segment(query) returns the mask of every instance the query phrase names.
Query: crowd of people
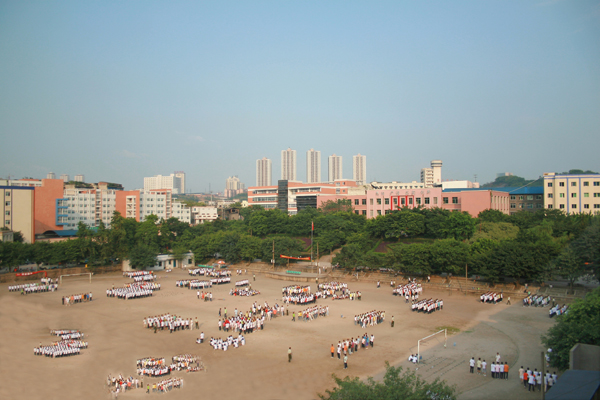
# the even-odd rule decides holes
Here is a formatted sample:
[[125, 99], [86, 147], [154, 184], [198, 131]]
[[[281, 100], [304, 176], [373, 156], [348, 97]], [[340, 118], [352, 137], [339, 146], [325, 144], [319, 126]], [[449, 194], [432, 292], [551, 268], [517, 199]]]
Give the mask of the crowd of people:
[[[329, 306], [314, 306], [298, 312], [298, 320], [309, 321], [313, 320], [321, 316], [323, 317], [329, 315]], [[295, 321], [296, 319], [295, 312], [292, 312], [292, 320]]]
[[136, 363], [137, 367], [137, 374], [152, 377], [156, 377], [163, 376], [169, 374], [172, 370], [176, 368], [176, 365], [174, 364], [167, 365], [167, 364], [164, 358], [145, 357], [147, 358], [138, 359]]
[[214, 277], [231, 277], [231, 271], [229, 270], [220, 270], [209, 268], [195, 268], [197, 269], [192, 269], [188, 270], [189, 275], [196, 276], [200, 275]]
[[[173, 377], [160, 381], [153, 385], [153, 391], [156, 391], [160, 393], [164, 393], [169, 391], [173, 389], [181, 389], [183, 385], [183, 378]], [[147, 393], [149, 393], [149, 389], [148, 387]]]
[[250, 284], [248, 279], [244, 279], [246, 280], [237, 281], [235, 284], [236, 287], [239, 287], [251, 285]]
[[558, 377], [556, 372], [551, 373], [547, 370], [545, 375], [543, 375], [543, 371], [537, 371], [537, 369], [531, 370], [530, 368], [524, 369], [522, 365], [519, 371], [519, 375], [520, 379], [524, 386], [529, 391], [542, 390], [542, 385], [544, 385], [544, 391], [549, 390], [557, 381]]
[[189, 289], [201, 289], [205, 288], [212, 287], [212, 282], [210, 281], [202, 280], [178, 280], [174, 283], [176, 283], [176, 287], [186, 287]]
[[192, 318], [183, 318], [179, 316], [173, 315], [167, 313], [162, 315], [156, 316], [151, 316], [144, 319], [144, 327], [150, 329], [154, 329], [155, 334], [157, 330], [169, 330], [171, 334], [175, 331], [186, 330], [190, 330], [194, 329], [194, 326], [198, 327], [197, 317], [195, 325]]
[[230, 283], [231, 282], [231, 278], [229, 277], [218, 277], [216, 278], [211, 278], [210, 281], [212, 285], [217, 285]]
[[203, 369], [203, 365], [201, 365], [199, 357], [194, 355], [186, 354], [178, 355], [172, 357], [173, 364], [175, 364], [177, 371], [197, 372]]
[[65, 305], [71, 305], [77, 303], [92, 301], [92, 292], [88, 292], [90, 293], [77, 294], [68, 296], [63, 296], [62, 299], [62, 304]]
[[401, 296], [405, 298], [406, 302], [418, 300], [419, 295], [422, 293], [422, 285], [415, 282], [410, 282], [404, 285], [399, 285], [393, 289], [393, 295]]
[[349, 290], [344, 290], [343, 293], [339, 294], [333, 294], [332, 297], [333, 300], [338, 300], [349, 299], [352, 301], [356, 299], [360, 300], [362, 299], [362, 295], [360, 291], [353, 292], [347, 291]]
[[212, 292], [206, 292], [198, 290], [197, 293], [197, 298], [202, 300], [203, 301], [212, 301], [213, 297]]
[[529, 295], [523, 299], [523, 306], [526, 307], [532, 306], [537, 307], [544, 307], [550, 305], [550, 304], [552, 300], [550, 296], [545, 296], [535, 294], [537, 295]]
[[53, 292], [58, 289], [58, 282], [54, 283], [53, 284], [52, 279], [48, 278], [45, 282], [45, 278], [42, 278], [42, 282], [38, 283], [30, 283], [14, 285], [9, 285], [7, 289], [11, 292], [19, 292], [23, 295], [32, 293]]
[[443, 309], [443, 300], [439, 299], [427, 299], [416, 302], [413, 302], [411, 306], [411, 310], [414, 311], [427, 313], [431, 313], [435, 311]]
[[341, 291], [348, 288], [348, 287], [347, 283], [341, 282], [337, 282], [333, 281], [331, 282], [321, 283], [317, 285], [317, 290], [323, 292], [325, 296], [326, 295], [332, 295], [337, 291]]
[[360, 325], [363, 329], [369, 326], [375, 326], [381, 323], [385, 320], [385, 311], [378, 311], [374, 310], [369, 312], [355, 315], [354, 320], [354, 325]]
[[563, 306], [557, 305], [556, 305], [549, 310], [549, 317], [552, 318], [555, 316], [558, 316], [567, 313], [568, 311], [569, 306], [566, 304], [561, 305]]
[[143, 380], [141, 384], [139, 379], [131, 377], [131, 376], [126, 378], [122, 376], [122, 374], [113, 377], [109, 374], [107, 378], [107, 383], [114, 397], [118, 397], [118, 394], [126, 391], [139, 388], [143, 386]]
[[78, 339], [83, 338], [83, 333], [76, 330], [50, 330], [51, 335], [60, 337], [61, 341], [48, 345], [42, 345], [40, 342], [40, 346], [34, 348], [34, 355], [37, 355], [55, 358], [80, 354], [81, 350], [88, 347], [88, 343]]
[[235, 348], [245, 345], [245, 339], [242, 334], [238, 334], [235, 338], [231, 335], [224, 339], [220, 338], [215, 338], [211, 337], [209, 344], [216, 350], [220, 350], [227, 351], [228, 348], [232, 346]]
[[306, 286], [292, 285], [293, 286], [282, 287], [282, 301], [288, 304], [293, 303], [296, 305], [301, 304], [308, 304], [316, 302], [317, 298], [316, 294], [311, 293], [310, 286]]
[[359, 348], [364, 349], [368, 349], [374, 347], [374, 335], [369, 335], [368, 333], [364, 333], [362, 336], [358, 336], [355, 338], [346, 339], [339, 341], [337, 345], [337, 349], [332, 343], [331, 348], [331, 358], [334, 358], [336, 353], [338, 359], [342, 359], [342, 354], [347, 364], [347, 356], [358, 352]]
[[121, 288], [114, 288], [106, 290], [107, 297], [116, 297], [127, 300], [137, 298], [143, 298], [152, 296], [154, 290], [160, 290], [160, 284], [153, 282], [147, 282], [143, 283], [138, 283], [128, 284]]
[[482, 303], [495, 304], [502, 301], [503, 299], [503, 293], [499, 293], [490, 291], [480, 295], [480, 300]]
[[260, 294], [260, 291], [248, 288], [238, 289], [233, 289], [232, 287], [229, 294], [235, 296], [254, 296]]

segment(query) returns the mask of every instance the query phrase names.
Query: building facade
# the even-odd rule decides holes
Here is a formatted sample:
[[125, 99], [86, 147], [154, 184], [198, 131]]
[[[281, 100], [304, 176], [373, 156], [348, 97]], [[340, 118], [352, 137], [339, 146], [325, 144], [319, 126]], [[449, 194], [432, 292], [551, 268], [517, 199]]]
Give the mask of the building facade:
[[218, 208], [213, 206], [196, 206], [192, 208], [192, 225], [202, 224], [206, 222], [210, 222], [214, 221], [218, 219]]
[[281, 179], [291, 181], [297, 181], [297, 167], [296, 150], [291, 150], [293, 149], [289, 148], [281, 152]]
[[272, 186], [272, 161], [264, 157], [256, 161], [256, 186], [262, 187], [263, 186]]
[[78, 174], [74, 176], [74, 181], [79, 182], [85, 182], [85, 176], [82, 174]]
[[337, 180], [343, 180], [343, 169], [342, 156], [338, 156], [334, 154], [328, 157], [328, 183], [332, 183]]
[[442, 164], [442, 160], [431, 160], [431, 168], [425, 168], [421, 169], [421, 182], [427, 187], [431, 187], [443, 184], [442, 183], [441, 172]]
[[311, 149], [307, 151], [306, 160], [306, 169], [307, 183], [317, 183], [321, 182], [321, 152]]
[[353, 156], [353, 179], [358, 185], [362, 185], [366, 183], [366, 156], [359, 154]]
[[226, 183], [226, 187], [223, 195], [227, 198], [231, 198], [238, 194], [242, 194], [245, 190], [245, 185], [241, 182], [237, 176], [227, 177]]
[[2, 216], [2, 220], [0, 226], [7, 229], [11, 232], [21, 232], [26, 243], [33, 243], [35, 240], [35, 200], [34, 187], [0, 186], [0, 198], [2, 202], [0, 205], [0, 211]]
[[159, 175], [151, 177], [144, 177], [144, 191], [158, 190], [162, 189], [166, 189], [170, 190], [174, 194], [183, 194], [185, 186], [185, 174], [181, 172], [176, 173], [168, 175], [170, 176], [165, 176]]
[[557, 209], [561, 210], [567, 214], [576, 213], [587, 213], [600, 214], [600, 174], [566, 174], [544, 173], [544, 207], [550, 209]]

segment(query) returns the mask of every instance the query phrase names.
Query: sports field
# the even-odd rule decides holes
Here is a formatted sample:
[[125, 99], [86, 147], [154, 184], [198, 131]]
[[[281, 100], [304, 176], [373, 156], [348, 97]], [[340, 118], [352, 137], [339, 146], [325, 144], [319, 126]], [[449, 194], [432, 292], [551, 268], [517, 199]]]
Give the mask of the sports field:
[[[362, 301], [319, 299], [317, 305], [330, 305], [330, 316], [307, 322], [292, 322], [291, 313], [307, 307], [289, 305], [289, 316], [265, 321], [265, 330], [246, 335], [246, 346], [218, 352], [207, 344], [195, 344], [201, 330], [205, 332], [206, 342], [212, 337], [227, 337], [217, 326], [219, 309], [247, 311], [253, 302], [281, 303], [281, 288], [292, 283], [257, 275], [251, 286], [262, 294], [252, 297], [233, 297], [228, 294], [236, 279], [252, 279], [252, 275], [231, 278], [233, 283], [211, 287], [214, 300], [208, 303], [197, 299], [196, 291], [175, 287], [175, 279], [190, 279], [186, 271], [174, 270], [170, 273], [158, 272], [162, 288], [150, 298], [126, 300], [106, 297], [106, 288], [122, 286], [132, 280], [119, 274], [93, 276], [91, 285], [86, 276], [67, 278], [56, 292], [22, 295], [7, 290], [8, 283], [0, 285], [0, 374], [3, 382], [0, 386], [0, 399], [60, 399], [107, 399], [111, 397], [105, 382], [108, 374], [136, 375], [136, 360], [145, 357], [163, 357], [170, 360], [173, 355], [187, 353], [200, 356], [208, 371], [191, 373], [175, 372], [171, 375], [184, 378], [184, 388], [159, 395], [175, 399], [198, 397], [228, 399], [252, 398], [267, 399], [313, 399], [333, 386], [332, 372], [339, 376], [377, 376], [384, 368], [385, 361], [415, 369], [406, 360], [411, 353], [416, 353], [417, 340], [434, 332], [440, 327], [451, 327], [461, 332], [448, 337], [448, 347], [444, 350], [440, 335], [422, 346], [423, 362], [417, 372], [428, 378], [440, 377], [457, 386], [461, 398], [529, 398], [519, 385], [517, 371], [520, 365], [539, 367], [541, 347], [539, 336], [554, 322], [547, 317], [547, 309], [523, 308], [518, 300], [513, 306], [481, 304], [476, 297], [443, 291], [435, 292], [425, 288], [421, 298], [443, 298], [445, 309], [430, 314], [412, 313], [403, 298], [393, 296], [389, 282], [383, 282], [378, 290], [373, 283], [347, 281], [348, 289], [362, 291]], [[55, 359], [33, 355], [33, 348], [54, 341], [50, 329], [79, 329], [90, 346], [79, 355]], [[486, 358], [489, 364], [497, 351], [510, 364], [512, 374], [507, 382], [468, 374], [468, 361], [471, 356]], [[168, 313], [200, 320], [200, 330], [155, 333], [142, 325], [145, 317]], [[375, 347], [350, 355], [346, 371], [341, 360], [330, 358], [330, 345], [362, 334], [375, 335]], [[386, 323], [364, 329], [353, 324], [353, 315], [373, 310], [386, 310]], [[62, 306], [61, 296], [92, 291], [93, 302]], [[145, 390], [137, 389], [120, 394], [119, 398], [135, 398], [146, 397]], [[287, 362], [287, 350], [292, 346], [293, 362]], [[159, 380], [144, 378], [144, 384]], [[389, 325], [393, 314], [396, 327]]]

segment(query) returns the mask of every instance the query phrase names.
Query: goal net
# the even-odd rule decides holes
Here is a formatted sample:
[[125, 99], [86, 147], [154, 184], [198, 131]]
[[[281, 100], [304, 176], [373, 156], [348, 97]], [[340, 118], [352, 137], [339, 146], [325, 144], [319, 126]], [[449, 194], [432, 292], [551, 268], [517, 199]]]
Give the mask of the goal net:
[[417, 362], [421, 362], [421, 350], [428, 348], [443, 342], [445, 349], [447, 344], [447, 329], [443, 329], [439, 331], [423, 338], [418, 340], [417, 353]]

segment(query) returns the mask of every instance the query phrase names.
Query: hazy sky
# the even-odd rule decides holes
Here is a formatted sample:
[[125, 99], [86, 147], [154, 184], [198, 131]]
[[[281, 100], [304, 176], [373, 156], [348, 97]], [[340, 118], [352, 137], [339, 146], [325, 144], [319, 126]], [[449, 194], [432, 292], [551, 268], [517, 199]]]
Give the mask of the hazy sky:
[[223, 191], [226, 177], [236, 175], [248, 186], [256, 185], [255, 162], [264, 156], [273, 160], [273, 184], [280, 178], [280, 151], [289, 147], [298, 151], [298, 179], [306, 180], [306, 151], [313, 148], [322, 152], [322, 179], [327, 180], [327, 157], [333, 153], [343, 156], [344, 178], [352, 178], [352, 156], [359, 153], [367, 155], [367, 181], [419, 181], [420, 170], [434, 159], [443, 159], [442, 179], [494, 180], [497, 172], [509, 171], [528, 178], [575, 168], [600, 170], [600, 1], [592, 1], [176, 1], [11, 1], [0, 1], [0, 176], [44, 178], [48, 172], [85, 175], [87, 182], [109, 181], [122, 183], [127, 189], [143, 187], [143, 177], [183, 170], [191, 191]]

